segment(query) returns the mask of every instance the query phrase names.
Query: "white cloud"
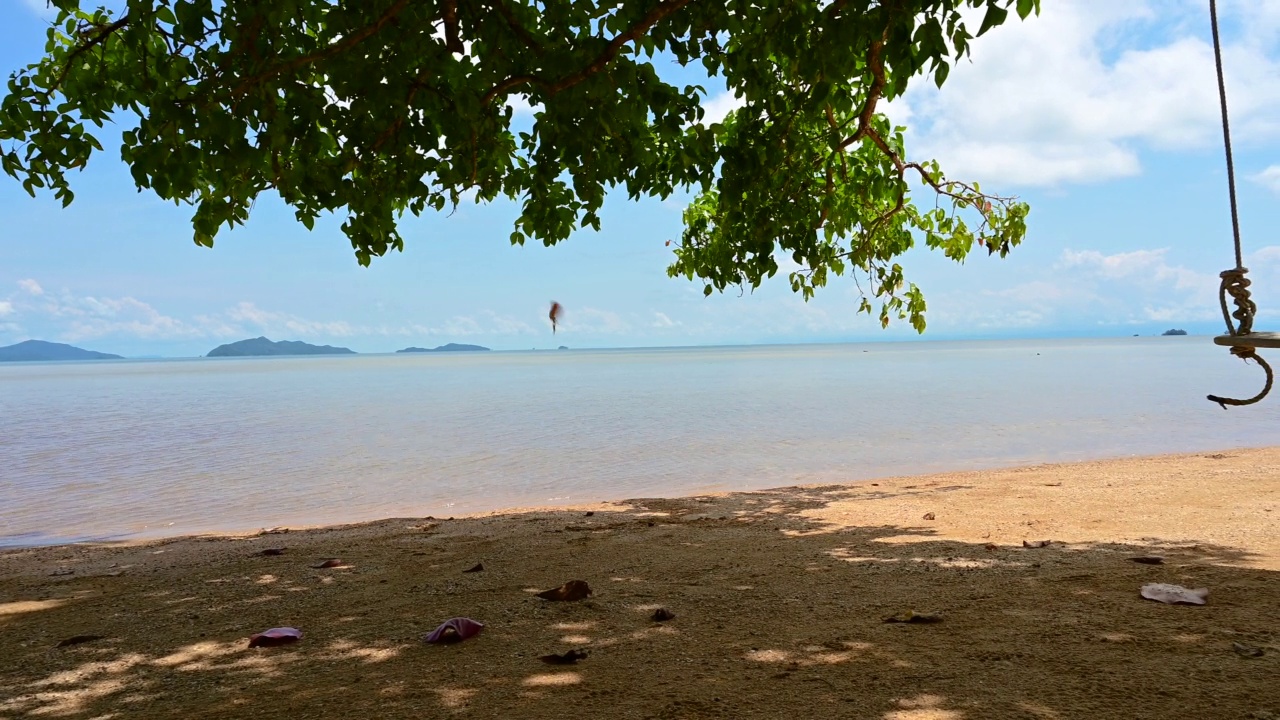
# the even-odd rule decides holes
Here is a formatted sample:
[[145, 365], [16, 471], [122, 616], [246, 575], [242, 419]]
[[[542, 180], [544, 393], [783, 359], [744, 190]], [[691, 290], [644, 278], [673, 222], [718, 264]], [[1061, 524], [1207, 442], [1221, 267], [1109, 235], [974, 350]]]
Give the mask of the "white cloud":
[[1091, 275], [1108, 280], [1125, 281], [1132, 285], [1161, 288], [1200, 293], [1215, 292], [1219, 281], [1215, 276], [1168, 264], [1166, 259], [1168, 248], [1154, 250], [1141, 250], [1105, 255], [1097, 251], [1080, 251], [1064, 250], [1059, 264], [1061, 268], [1084, 270]]
[[70, 341], [74, 341], [120, 335], [149, 339], [195, 338], [205, 335], [202, 329], [162, 313], [146, 303], [131, 297], [117, 298], [75, 297], [65, 293], [56, 299], [51, 298], [44, 306], [46, 314], [65, 320], [60, 338]]
[[703, 103], [704, 115], [702, 122], [705, 126], [720, 122], [732, 111], [745, 105], [745, 100], [739, 97], [735, 97], [733, 93], [726, 91]]
[[[973, 44], [972, 60], [954, 68], [943, 90], [919, 81], [904, 99], [912, 120], [908, 149], [914, 156], [937, 158], [951, 175], [1026, 185], [1095, 182], [1140, 173], [1140, 148], [1176, 149], [1205, 146], [1221, 138], [1212, 48], [1205, 36], [1204, 9], [1197, 4], [1128, 0], [1058, 0], [1043, 4], [1043, 13], [1024, 22], [1013, 20]], [[1258, 41], [1256, 15], [1264, 20], [1278, 14], [1276, 0], [1234, 8], [1245, 31], [1227, 39], [1224, 55], [1235, 136], [1245, 145], [1280, 135], [1280, 60], [1274, 44]], [[890, 109], [900, 122], [905, 110]]]
[[660, 312], [653, 312], [654, 318], [652, 323], [652, 327], [657, 328], [670, 328], [678, 326], [681, 324], [672, 320], [667, 314]]
[[1093, 250], [1082, 251], [1064, 250], [1055, 271], [1070, 270], [1060, 282], [1076, 285], [1074, 298], [1068, 293], [1069, 309], [1082, 316], [1091, 316], [1104, 324], [1127, 324], [1149, 322], [1182, 322], [1211, 320], [1219, 315], [1216, 297], [1219, 280], [1215, 275], [1197, 271], [1168, 262], [1168, 248], [1104, 254]]
[[[391, 325], [358, 324], [345, 320], [317, 320], [260, 307], [246, 300], [222, 311], [181, 318], [166, 314], [140, 299], [129, 296], [116, 298], [75, 294], [67, 290], [56, 293], [45, 292], [36, 280], [21, 281], [21, 291], [0, 301], [0, 332], [14, 335], [22, 329], [11, 320], [22, 320], [36, 336], [72, 342], [110, 337], [163, 341], [222, 341], [264, 335], [276, 340], [335, 341], [345, 339], [404, 338], [410, 341], [421, 338], [491, 337], [495, 338], [537, 334], [545, 331], [520, 318], [485, 309], [469, 315], [452, 317], [431, 325], [411, 323]], [[593, 329], [615, 330], [621, 321], [617, 314], [587, 309], [580, 312], [580, 322], [586, 320]]]
[[381, 334], [410, 336], [455, 337], [531, 335], [539, 332], [527, 322], [514, 317], [487, 310], [474, 315], [458, 316], [452, 317], [437, 326], [412, 325], [406, 328], [382, 329]]
[[616, 312], [588, 307], [581, 307], [570, 312], [566, 311], [562, 325], [565, 332], [581, 335], [615, 335], [627, 333], [631, 330], [631, 325]]
[[231, 322], [255, 328], [259, 331], [313, 336], [334, 337], [348, 337], [362, 333], [345, 321], [327, 322], [310, 321], [284, 313], [267, 311], [259, 308], [252, 302], [241, 302], [227, 312], [226, 317]]
[[1269, 266], [1280, 265], [1280, 246], [1266, 246], [1255, 251], [1248, 256], [1247, 263], [1250, 266]]
[[1252, 176], [1252, 179], [1268, 188], [1280, 196], [1280, 164], [1275, 164]]
[[[1017, 278], [1012, 285], [990, 287], [991, 279], [981, 279], [982, 286], [934, 294], [928, 292], [930, 328], [947, 332], [998, 331], [1028, 328], [1147, 325], [1155, 323], [1179, 325], [1217, 320], [1220, 316], [1217, 294], [1219, 281], [1215, 273], [1201, 272], [1173, 261], [1171, 249], [1149, 249], [1115, 253], [1066, 249], [1051, 267], [1023, 268], [1010, 275]], [[1250, 265], [1257, 265], [1253, 274], [1257, 287], [1263, 278], [1280, 280], [1280, 247], [1264, 248], [1248, 257]]]
[[[20, 318], [49, 329], [46, 335], [69, 341], [73, 341], [119, 335], [151, 339], [190, 338], [206, 335], [203, 328], [161, 313], [150, 305], [133, 297], [107, 298], [74, 295], [69, 292], [47, 293], [36, 280], [19, 281], [21, 292], [0, 303], [0, 316]], [[6, 324], [6, 331], [16, 332], [17, 325]]]

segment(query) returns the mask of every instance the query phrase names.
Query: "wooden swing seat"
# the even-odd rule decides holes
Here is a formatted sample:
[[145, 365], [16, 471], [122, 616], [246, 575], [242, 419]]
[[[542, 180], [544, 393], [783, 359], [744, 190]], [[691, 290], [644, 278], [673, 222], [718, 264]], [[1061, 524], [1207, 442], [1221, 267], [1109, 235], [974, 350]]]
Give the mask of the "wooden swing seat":
[[1280, 333], [1272, 332], [1252, 332], [1242, 335], [1219, 335], [1214, 338], [1214, 343], [1220, 346], [1233, 347], [1264, 348], [1280, 348]]

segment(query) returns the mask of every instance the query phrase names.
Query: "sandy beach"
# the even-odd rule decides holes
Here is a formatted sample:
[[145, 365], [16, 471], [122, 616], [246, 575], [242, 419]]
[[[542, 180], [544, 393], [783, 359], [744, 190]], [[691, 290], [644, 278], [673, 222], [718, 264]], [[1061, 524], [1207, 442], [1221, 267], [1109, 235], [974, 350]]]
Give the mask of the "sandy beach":
[[[135, 544], [44, 547], [0, 552], [0, 718], [868, 718], [900, 720], [1111, 718], [1280, 718], [1280, 447], [927, 476], [679, 499], [637, 499], [586, 507], [508, 511], [478, 517], [393, 519], [366, 524], [229, 537], [190, 537]], [[1140, 598], [1139, 588], [1154, 582], [1208, 589], [1207, 605], [1167, 605]], [[422, 636], [456, 615], [486, 624], [480, 635], [453, 645], [426, 645]], [[288, 646], [248, 649], [250, 634], [281, 625], [301, 629], [304, 639]], [[585, 580], [593, 592], [588, 599], [555, 603], [535, 595], [569, 580]], [[548, 665], [541, 655], [586, 651], [575, 664]], [[885, 622], [910, 612], [936, 622]], [[1134, 562], [1139, 556], [1160, 556], [1160, 565]], [[655, 622], [659, 607], [675, 616]], [[337, 557], [339, 567], [312, 567]]]

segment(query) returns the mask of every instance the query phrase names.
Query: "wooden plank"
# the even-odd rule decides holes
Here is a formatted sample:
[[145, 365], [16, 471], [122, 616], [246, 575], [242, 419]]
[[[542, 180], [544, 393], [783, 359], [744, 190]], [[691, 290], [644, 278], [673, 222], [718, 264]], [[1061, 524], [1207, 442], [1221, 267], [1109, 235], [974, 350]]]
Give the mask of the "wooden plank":
[[1214, 338], [1214, 344], [1230, 347], [1275, 348], [1280, 348], [1280, 333], [1268, 332], [1255, 332], [1245, 335], [1222, 335]]

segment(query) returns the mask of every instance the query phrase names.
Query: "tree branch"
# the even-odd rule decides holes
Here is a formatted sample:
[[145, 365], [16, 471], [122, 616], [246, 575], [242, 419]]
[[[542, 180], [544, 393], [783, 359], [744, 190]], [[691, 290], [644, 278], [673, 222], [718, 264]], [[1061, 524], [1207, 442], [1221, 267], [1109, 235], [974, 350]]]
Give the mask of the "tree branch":
[[273, 66], [262, 72], [246, 78], [231, 91], [233, 97], [242, 94], [250, 87], [280, 74], [285, 73], [349, 50], [378, 32], [398, 15], [408, 3], [408, 0], [396, 0], [374, 23], [343, 39], [322, 49]]
[[858, 128], [853, 135], [841, 142], [836, 151], [841, 151], [859, 141], [872, 132], [871, 122], [874, 116], [876, 106], [887, 83], [884, 70], [883, 59], [883, 47], [888, 35], [887, 25], [881, 38], [871, 42], [868, 57], [868, 68], [872, 75], [872, 83], [868, 90], [867, 99], [858, 117]]
[[510, 9], [503, 0], [493, 0], [493, 5], [504, 19], [509, 28], [531, 49], [540, 54], [542, 51], [542, 45], [519, 23]]
[[465, 47], [459, 36], [458, 27], [458, 21], [457, 0], [443, 0], [442, 18], [444, 27], [446, 48], [451, 52], [461, 54], [465, 52]]
[[486, 104], [514, 88], [524, 84], [536, 84], [542, 86], [548, 94], [554, 94], [574, 86], [605, 68], [621, 51], [624, 46], [642, 36], [659, 22], [689, 4], [692, 0], [664, 0], [628, 30], [614, 37], [604, 51], [591, 63], [584, 68], [552, 83], [532, 75], [513, 76], [501, 81], [483, 96], [482, 102]]
[[[991, 204], [989, 198], [1007, 206], [1013, 198], [985, 194], [962, 182], [953, 181], [937, 182], [923, 166], [914, 162], [905, 162], [875, 130], [868, 130], [866, 135], [894, 164], [897, 169], [900, 183], [896, 205], [879, 217], [868, 227], [866, 234], [871, 234], [905, 207], [905, 190], [902, 185], [907, 170], [915, 170], [920, 176], [923, 182], [933, 189], [938, 195], [951, 198], [955, 203], [973, 204], [983, 218], [983, 223], [979, 230], [979, 243], [982, 244], [981, 232], [987, 225]], [[981, 198], [981, 203], [960, 193], [955, 192], [950, 188], [957, 187]]]
[[49, 88], [51, 92], [59, 87], [65, 79], [71, 68], [74, 60], [82, 54], [105, 42], [112, 34], [124, 27], [131, 21], [130, 14], [126, 13], [116, 21], [108, 25], [95, 28], [99, 31], [87, 42], [71, 51], [68, 55], [65, 63], [57, 79]]

